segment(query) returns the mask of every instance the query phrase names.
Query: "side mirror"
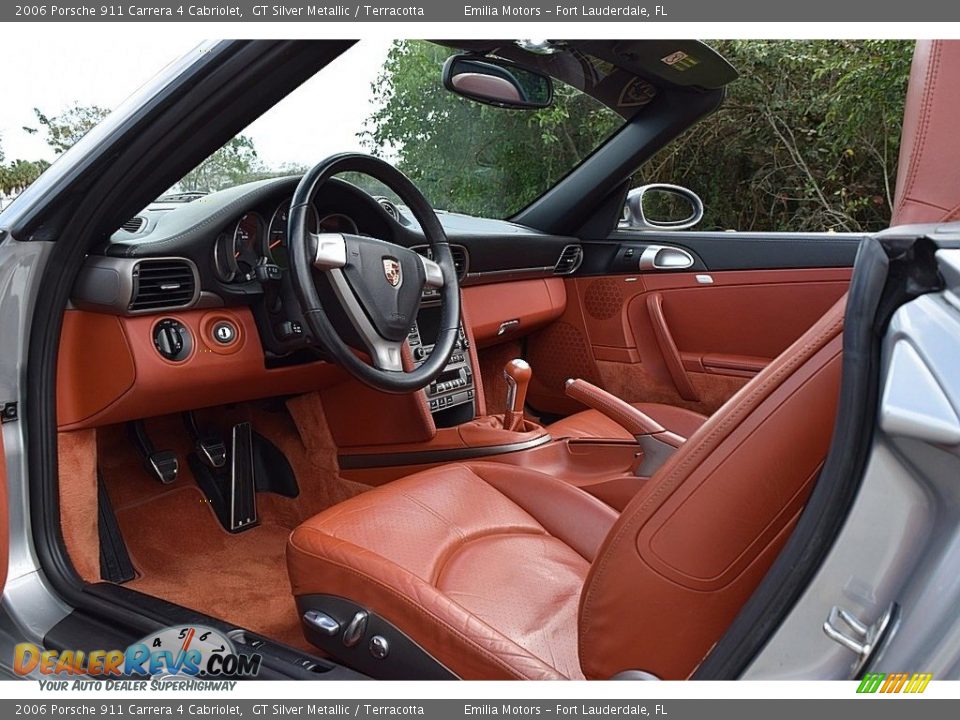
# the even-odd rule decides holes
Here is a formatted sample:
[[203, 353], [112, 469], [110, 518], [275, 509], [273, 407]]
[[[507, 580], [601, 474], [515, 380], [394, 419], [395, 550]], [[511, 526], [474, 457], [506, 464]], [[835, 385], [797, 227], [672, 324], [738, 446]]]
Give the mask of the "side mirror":
[[629, 190], [620, 227], [644, 230], [679, 230], [691, 228], [701, 221], [704, 213], [703, 202], [695, 192], [681, 186], [666, 184], [651, 184]]
[[553, 84], [550, 77], [503, 59], [476, 55], [453, 55], [445, 62], [442, 73], [443, 86], [448, 90], [474, 101], [510, 109], [542, 109], [550, 106], [553, 99]]

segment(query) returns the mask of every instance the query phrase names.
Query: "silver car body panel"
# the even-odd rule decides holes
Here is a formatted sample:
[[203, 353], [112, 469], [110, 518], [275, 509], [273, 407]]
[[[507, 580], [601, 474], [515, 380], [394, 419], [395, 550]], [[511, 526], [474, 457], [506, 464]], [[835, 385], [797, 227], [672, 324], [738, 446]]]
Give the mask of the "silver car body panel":
[[0, 623], [0, 668], [13, 659], [13, 644], [26, 641], [40, 643], [47, 632], [72, 610], [52, 592], [40, 568], [33, 546], [29, 504], [25, 402], [27, 356], [37, 288], [53, 245], [47, 242], [19, 242], [8, 236], [0, 244], [0, 337], [3, 341], [0, 356], [0, 402], [18, 402], [20, 418], [2, 425], [4, 453], [7, 470], [9, 509], [9, 570], [3, 593]]
[[894, 314], [883, 342], [877, 429], [862, 486], [847, 521], [827, 559], [796, 606], [746, 672], [744, 679], [819, 679], [850, 678], [857, 659], [853, 652], [830, 640], [821, 629], [833, 606], [843, 608], [866, 624], [874, 623], [893, 602], [902, 610], [887, 642], [881, 643], [866, 669], [878, 672], [929, 672], [941, 679], [960, 677], [960, 520], [960, 249], [938, 250], [936, 259], [947, 286], [945, 291], [924, 295], [900, 307]]

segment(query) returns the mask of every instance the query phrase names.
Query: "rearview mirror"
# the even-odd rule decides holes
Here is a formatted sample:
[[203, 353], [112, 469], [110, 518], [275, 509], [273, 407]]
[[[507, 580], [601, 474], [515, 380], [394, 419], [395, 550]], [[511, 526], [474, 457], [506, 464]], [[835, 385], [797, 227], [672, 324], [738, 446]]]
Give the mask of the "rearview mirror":
[[472, 55], [453, 55], [445, 62], [442, 73], [443, 86], [448, 90], [474, 101], [510, 109], [542, 109], [550, 106], [553, 98], [553, 85], [550, 77], [503, 59]]
[[693, 191], [681, 186], [666, 184], [651, 184], [629, 190], [620, 227], [645, 230], [679, 230], [691, 228], [701, 221], [704, 213], [703, 201]]

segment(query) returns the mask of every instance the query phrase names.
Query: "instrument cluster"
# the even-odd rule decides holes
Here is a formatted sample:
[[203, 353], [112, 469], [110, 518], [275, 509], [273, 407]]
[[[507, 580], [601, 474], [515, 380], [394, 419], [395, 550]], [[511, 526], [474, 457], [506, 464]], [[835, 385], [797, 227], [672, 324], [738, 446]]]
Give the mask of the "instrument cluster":
[[[289, 267], [288, 232], [289, 212], [292, 198], [286, 198], [268, 215], [255, 211], [244, 212], [237, 222], [218, 237], [214, 247], [214, 267], [217, 278], [224, 283], [246, 283], [258, 278], [258, 267], [266, 268], [272, 266], [285, 270]], [[321, 217], [315, 207], [311, 207], [310, 233], [332, 233], [359, 234], [357, 223], [348, 215], [338, 212], [327, 214]]]

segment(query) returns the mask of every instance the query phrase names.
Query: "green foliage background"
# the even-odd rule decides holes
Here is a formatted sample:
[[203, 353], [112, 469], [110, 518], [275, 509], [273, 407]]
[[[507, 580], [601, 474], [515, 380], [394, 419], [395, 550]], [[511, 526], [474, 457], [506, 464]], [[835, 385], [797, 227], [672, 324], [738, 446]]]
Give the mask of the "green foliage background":
[[[872, 231], [886, 228], [890, 219], [903, 108], [913, 41], [710, 41], [740, 72], [719, 112], [701, 122], [637, 170], [633, 183], [670, 182], [690, 187], [703, 198], [707, 214], [698, 228], [768, 231]], [[396, 41], [373, 88], [373, 110], [359, 135], [365, 147], [396, 162], [440, 209], [504, 218], [514, 213], [550, 187], [621, 125], [621, 118], [586, 95], [565, 86], [558, 87], [554, 106], [538, 112], [506, 111], [462, 99], [442, 89], [439, 70], [451, 50], [423, 41]], [[212, 191], [256, 179], [303, 169], [264, 167], [250, 138], [239, 134], [183, 179], [178, 189]], [[37, 127], [24, 130], [43, 133], [47, 142], [58, 156], [108, 113], [106, 109], [76, 104], [55, 116], [36, 110]], [[5, 160], [0, 148], [0, 192], [13, 196], [32, 182], [48, 165], [45, 161]]]
[[[233, 138], [180, 180], [176, 189], [207, 192], [212, 192], [275, 174], [292, 173], [299, 169], [302, 173], [306, 168], [282, 168], [273, 174], [260, 162], [253, 140], [242, 134]], [[29, 134], [42, 133], [47, 144], [58, 156], [66, 151], [109, 114], [111, 110], [93, 105], [74, 104], [57, 115], [48, 115], [38, 108], [33, 109], [38, 125], [22, 129]], [[4, 154], [0, 147], [0, 194], [15, 195], [32, 183], [50, 164], [44, 160], [28, 161], [22, 159], [3, 164]]]
[[469, 214], [502, 217], [517, 211], [547, 189], [605, 139], [623, 120], [588, 96], [565, 86], [557, 86], [554, 106], [538, 112], [511, 111], [471, 102], [443, 90], [439, 73], [451, 49], [420, 41], [396, 41], [389, 52], [384, 68], [373, 88], [375, 111], [371, 114], [360, 137], [373, 154], [389, 156], [412, 179], [436, 207]]
[[[741, 73], [722, 108], [662, 151], [635, 174], [634, 184], [658, 181], [686, 185], [700, 194], [707, 209], [701, 229], [796, 231], [868, 231], [886, 228], [890, 218], [903, 107], [914, 42], [902, 41], [738, 41], [710, 41]], [[376, 106], [361, 136], [371, 151], [393, 157], [438, 207], [479, 215], [507, 216], [537, 197], [619, 126], [620, 119], [585, 95], [559, 87], [555, 107], [535, 113], [508, 111], [468, 102], [440, 89], [439, 73], [448, 50], [420, 41], [397, 41], [390, 51], [383, 72], [373, 88]]]

